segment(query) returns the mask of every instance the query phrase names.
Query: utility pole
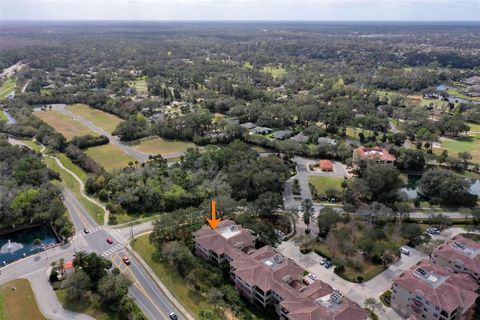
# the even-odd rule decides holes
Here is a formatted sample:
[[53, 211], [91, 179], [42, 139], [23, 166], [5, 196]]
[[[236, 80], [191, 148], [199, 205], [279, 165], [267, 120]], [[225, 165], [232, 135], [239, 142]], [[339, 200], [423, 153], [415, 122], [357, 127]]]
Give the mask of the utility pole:
[[132, 248], [134, 247], [134, 243], [135, 241], [133, 233], [133, 222], [131, 222], [130, 225], [130, 237], [132, 240]]

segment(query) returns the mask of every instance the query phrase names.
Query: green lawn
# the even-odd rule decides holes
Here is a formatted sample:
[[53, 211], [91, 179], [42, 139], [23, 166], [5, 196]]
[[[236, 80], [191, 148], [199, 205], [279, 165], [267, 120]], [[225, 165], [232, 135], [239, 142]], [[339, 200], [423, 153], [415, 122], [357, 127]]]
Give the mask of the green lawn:
[[51, 169], [59, 174], [62, 180], [62, 184], [63, 184], [71, 190], [77, 199], [85, 208], [95, 221], [100, 224], [103, 224], [104, 218], [104, 212], [102, 208], [95, 204], [82, 197], [80, 191], [80, 186], [77, 180], [75, 180], [73, 176], [64, 170], [56, 163], [54, 159], [49, 157], [45, 157], [44, 160], [46, 165]]
[[33, 150], [38, 152], [42, 152], [41, 151], [42, 146], [38, 143], [36, 141], [29, 139], [31, 140], [22, 140], [23, 143]]
[[84, 182], [86, 182], [88, 175], [84, 170], [75, 164], [63, 153], [59, 153], [57, 156], [63, 165], [68, 169], [74, 173]]
[[333, 176], [310, 176], [308, 179], [309, 183], [313, 185], [318, 192], [320, 194], [324, 194], [325, 192], [328, 188], [332, 188], [338, 190], [338, 191], [342, 191], [342, 189], [341, 184], [344, 179], [343, 177]]
[[53, 110], [49, 111], [42, 111], [34, 112], [34, 115], [42, 120], [52, 127], [58, 132], [62, 134], [67, 140], [71, 140], [75, 136], [80, 136], [84, 135], [89, 134], [96, 136], [97, 134], [90, 130], [88, 127], [73, 119], [59, 111]]
[[0, 110], [0, 121], [8, 121], [8, 119], [4, 112], [2, 111], [4, 110]]
[[471, 162], [476, 163], [480, 163], [480, 126], [473, 124], [468, 124], [471, 128], [470, 132], [466, 136], [458, 138], [441, 138], [441, 147], [433, 149], [435, 154], [440, 154], [444, 149], [448, 150], [448, 155], [454, 157], [458, 157], [458, 152], [468, 152], [472, 154], [472, 158]]
[[16, 80], [14, 79], [10, 78], [6, 80], [5, 80], [2, 85], [0, 89], [0, 99], [5, 99], [7, 95], [8, 95], [14, 90], [16, 85]]
[[65, 309], [79, 313], [83, 313], [88, 315], [92, 317], [97, 320], [116, 320], [121, 318], [117, 315], [104, 312], [101, 308], [99, 301], [96, 301], [96, 299], [91, 299], [88, 301], [81, 303], [76, 302], [72, 303], [68, 302], [66, 298], [66, 289], [62, 289], [60, 290], [56, 290], [55, 292], [59, 301]]
[[268, 66], [264, 66], [262, 70], [263, 72], [268, 73], [272, 75], [272, 77], [277, 78], [282, 76], [286, 74], [286, 69], [280, 65], [279, 66], [275, 66], [267, 65]]
[[75, 105], [68, 106], [67, 109], [76, 114], [92, 122], [92, 123], [110, 133], [112, 133], [119, 123], [124, 122], [121, 118], [112, 114], [90, 107], [84, 104], [73, 104]]
[[150, 154], [165, 154], [177, 152], [185, 152], [188, 148], [196, 146], [192, 143], [187, 141], [164, 139], [159, 137], [154, 138], [141, 141], [131, 146], [142, 152]]
[[106, 170], [110, 172], [127, 167], [129, 162], [135, 163], [136, 159], [129, 155], [124, 153], [120, 148], [110, 143], [105, 145], [88, 148], [84, 150], [87, 155], [93, 159]]
[[[24, 319], [41, 320], [46, 319], [40, 311], [37, 304], [36, 300], [29, 281], [26, 279], [16, 279], [0, 286], [0, 320], [19, 320]], [[16, 290], [11, 290], [13, 286]]]
[[148, 87], [147, 83], [146, 78], [144, 75], [143, 77], [139, 77], [132, 81], [128, 82], [128, 85], [133, 88], [138, 92], [136, 93], [148, 93]]
[[451, 88], [447, 90], [448, 93], [453, 96], [456, 97], [467, 100], [476, 101], [480, 101], [480, 97], [472, 97], [462, 94], [458, 91], [459, 90], [455, 88]]

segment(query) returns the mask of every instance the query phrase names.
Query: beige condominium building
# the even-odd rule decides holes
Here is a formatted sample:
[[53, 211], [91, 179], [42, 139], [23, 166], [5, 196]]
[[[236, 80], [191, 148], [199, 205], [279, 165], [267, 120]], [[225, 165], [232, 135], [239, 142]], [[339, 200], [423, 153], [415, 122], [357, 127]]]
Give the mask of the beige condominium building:
[[230, 220], [223, 220], [215, 230], [206, 226], [193, 233], [197, 255], [207, 260], [217, 263], [228, 262], [230, 267], [230, 276], [237, 289], [251, 302], [260, 307], [273, 306], [280, 319], [288, 320], [363, 320], [368, 318], [368, 312], [326, 283], [316, 279], [292, 260], [284, 257], [273, 248], [269, 246], [265, 246], [259, 249], [255, 249], [256, 237]]
[[460, 236], [456, 236], [436, 249], [431, 260], [437, 265], [451, 268], [455, 272], [468, 273], [480, 283], [480, 243]]
[[478, 296], [476, 292], [479, 287], [475, 280], [469, 274], [463, 273], [455, 273], [448, 268], [436, 265], [426, 260], [422, 260], [409, 270], [405, 271], [393, 280], [392, 289], [391, 307], [399, 314], [410, 319], [441, 320], [455, 320], [468, 319], [474, 310], [475, 302]]

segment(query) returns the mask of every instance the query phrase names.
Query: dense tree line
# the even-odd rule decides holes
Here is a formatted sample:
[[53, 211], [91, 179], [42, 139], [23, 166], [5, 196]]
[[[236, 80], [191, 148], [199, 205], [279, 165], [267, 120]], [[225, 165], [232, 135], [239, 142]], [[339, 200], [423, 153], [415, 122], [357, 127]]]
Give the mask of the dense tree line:
[[38, 154], [23, 147], [13, 146], [8, 143], [6, 139], [0, 138], [0, 223], [3, 227], [35, 222], [43, 222], [51, 224], [56, 230], [58, 234], [64, 237], [68, 237], [72, 231], [72, 227], [66, 215], [66, 209], [62, 203], [60, 190], [50, 182], [54, 179], [60, 179], [58, 175], [46, 167]]

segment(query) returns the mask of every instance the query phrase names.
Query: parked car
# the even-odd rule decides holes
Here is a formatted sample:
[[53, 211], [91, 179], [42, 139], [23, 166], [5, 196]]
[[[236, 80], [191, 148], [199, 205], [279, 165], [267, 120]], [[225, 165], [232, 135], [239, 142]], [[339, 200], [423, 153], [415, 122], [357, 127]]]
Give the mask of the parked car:
[[126, 265], [130, 265], [130, 261], [129, 257], [125, 256], [122, 258], [122, 260]]
[[323, 257], [320, 261], [320, 265], [324, 265], [327, 260], [328, 262], [328, 259], [324, 258]]
[[172, 312], [169, 314], [170, 319], [173, 320], [178, 320], [178, 318], [176, 314]]
[[107, 243], [112, 244], [113, 244], [113, 240], [111, 238], [107, 238], [106, 241]]
[[410, 255], [410, 249], [406, 247], [400, 247], [400, 252], [406, 255]]
[[317, 275], [313, 273], [308, 274], [308, 277], [312, 280], [316, 280], [317, 279]]
[[327, 269], [329, 269], [333, 264], [331, 261], [327, 260], [326, 262], [325, 260], [324, 267]]

